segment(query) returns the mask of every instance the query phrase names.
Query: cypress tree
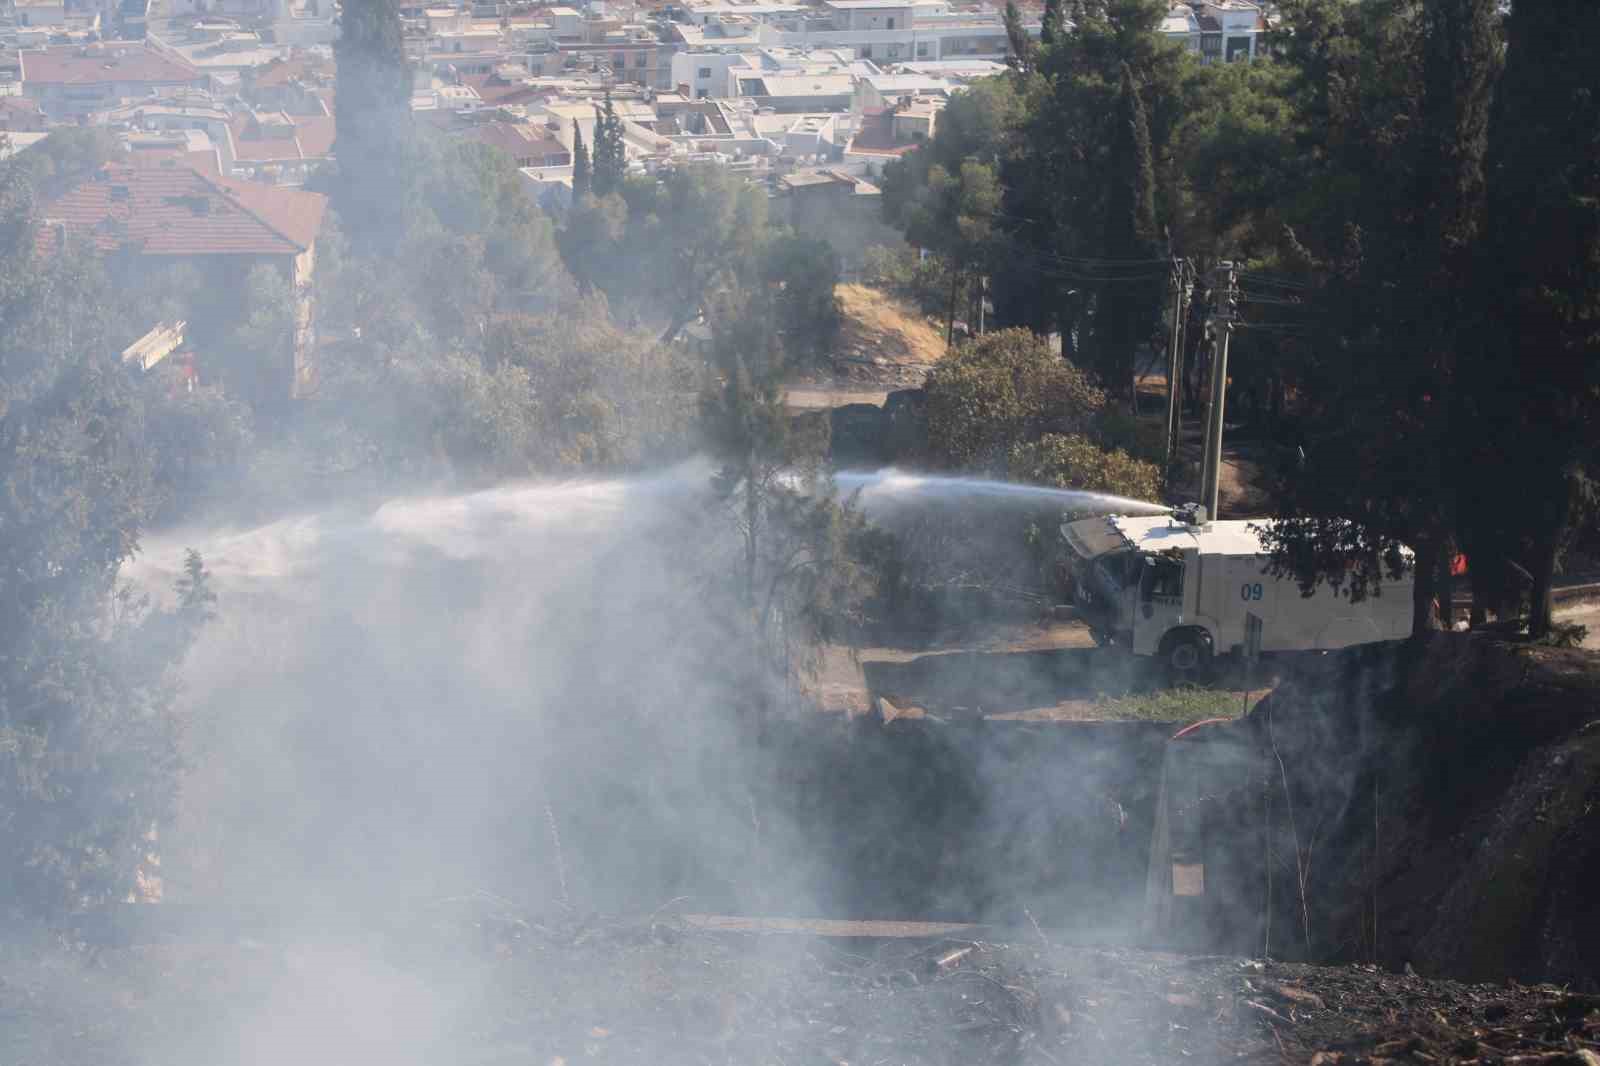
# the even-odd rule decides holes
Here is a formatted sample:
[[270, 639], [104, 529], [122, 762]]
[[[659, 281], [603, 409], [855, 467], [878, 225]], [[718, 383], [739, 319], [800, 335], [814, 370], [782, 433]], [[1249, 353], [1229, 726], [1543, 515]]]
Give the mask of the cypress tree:
[[1004, 11], [1004, 23], [1008, 40], [1007, 64], [1011, 69], [1028, 74], [1034, 67], [1036, 44], [1028, 34], [1022, 20], [1020, 12], [1013, 0], [1007, 0]]
[[573, 120], [573, 199], [575, 204], [591, 192], [591, 170], [589, 153], [583, 141], [580, 128], [576, 120]]
[[[1153, 257], [1156, 233], [1155, 182], [1150, 133], [1146, 112], [1130, 66], [1125, 62], [1121, 63], [1116, 120], [1111, 134], [1104, 242], [1107, 257], [1114, 259], [1144, 259]], [[1159, 296], [1159, 282], [1136, 280], [1107, 281], [1102, 288], [1096, 320], [1096, 364], [1106, 385], [1115, 390], [1132, 389], [1135, 352], [1139, 339], [1150, 335]], [[1137, 277], [1142, 271], [1128, 268], [1123, 272]]]
[[1040, 39], [1044, 46], [1052, 46], [1062, 39], [1065, 29], [1061, 0], [1045, 0]]
[[592, 187], [595, 195], [602, 197], [621, 190], [625, 173], [626, 161], [621, 120], [616, 115], [610, 92], [605, 93], [603, 109], [598, 109], [592, 160]]
[[340, 179], [334, 190], [335, 205], [353, 239], [359, 243], [397, 239], [405, 195], [395, 178], [402, 176], [410, 127], [410, 70], [404, 51], [401, 25], [395, 0], [344, 0], [340, 16], [340, 35], [334, 46], [337, 71], [335, 110], [337, 137], [335, 149]]

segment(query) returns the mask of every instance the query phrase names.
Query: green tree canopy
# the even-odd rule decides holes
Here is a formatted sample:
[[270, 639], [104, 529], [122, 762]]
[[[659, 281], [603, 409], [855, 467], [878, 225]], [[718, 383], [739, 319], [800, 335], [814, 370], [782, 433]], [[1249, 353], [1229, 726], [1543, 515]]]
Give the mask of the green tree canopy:
[[931, 370], [926, 384], [929, 458], [940, 467], [1004, 473], [1013, 445], [1035, 439], [1047, 432], [1070, 433], [1085, 430], [1106, 403], [1104, 394], [1081, 369], [1060, 359], [1041, 339], [1023, 329], [1009, 329], [989, 333], [957, 350]]

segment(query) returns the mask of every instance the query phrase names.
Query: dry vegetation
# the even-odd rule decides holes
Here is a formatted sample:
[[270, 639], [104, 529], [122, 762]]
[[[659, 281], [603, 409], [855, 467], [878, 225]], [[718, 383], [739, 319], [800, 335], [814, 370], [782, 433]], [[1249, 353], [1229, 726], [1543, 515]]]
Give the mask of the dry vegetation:
[[918, 386], [927, 370], [944, 356], [946, 347], [943, 335], [913, 308], [880, 291], [858, 284], [842, 284], [835, 290], [841, 314], [841, 327], [834, 358], [836, 373], [842, 378], [859, 381], [877, 381], [891, 385]]

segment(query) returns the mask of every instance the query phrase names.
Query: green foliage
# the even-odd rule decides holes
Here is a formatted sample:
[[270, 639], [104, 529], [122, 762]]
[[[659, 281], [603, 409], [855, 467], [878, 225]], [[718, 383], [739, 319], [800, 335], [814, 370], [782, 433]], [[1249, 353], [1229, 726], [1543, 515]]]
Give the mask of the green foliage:
[[578, 123], [574, 118], [572, 125], [573, 137], [573, 169], [572, 192], [574, 204], [581, 203], [585, 197], [590, 195], [592, 188], [592, 175], [590, 158], [588, 150], [584, 143]]
[[9, 912], [45, 913], [121, 898], [132, 890], [150, 831], [169, 814], [177, 785], [177, 724], [172, 712], [171, 668], [187, 650], [202, 612], [203, 570], [196, 560], [191, 576], [193, 610], [151, 611], [118, 586], [118, 570], [133, 552], [156, 499], [140, 389], [109, 346], [109, 297], [102, 272], [88, 251], [70, 244], [45, 260], [35, 255], [32, 177], [20, 167], [0, 163], [0, 530], [0, 741], [0, 904]]
[[[1457, 527], [1474, 572], [1474, 593], [1495, 602], [1504, 596], [1508, 566], [1494, 565], [1498, 559], [1521, 560], [1532, 578], [1530, 632], [1537, 638], [1553, 633], [1551, 585], [1562, 553], [1587, 525], [1592, 530], [1600, 403], [1600, 84], [1600, 9], [1518, 3], [1507, 21], [1507, 58], [1491, 121], [1486, 169], [1487, 223], [1474, 251], [1478, 301], [1466, 310], [1458, 419], [1451, 448], [1459, 458]], [[1448, 43], [1469, 48], [1489, 31], [1472, 19]], [[1468, 200], [1475, 191], [1469, 183], [1455, 197]], [[1500, 586], [1481, 587], [1480, 577]]]
[[593, 156], [591, 184], [595, 196], [602, 197], [621, 192], [626, 176], [627, 163], [624, 142], [622, 121], [616, 114], [611, 96], [608, 90], [605, 95], [603, 108], [596, 108], [595, 141]]
[[145, 409], [145, 441], [153, 462], [153, 484], [159, 498], [152, 518], [158, 522], [188, 521], [231, 498], [237, 490], [256, 448], [251, 411], [235, 398], [211, 387], [188, 391], [173, 367], [159, 366], [146, 379], [141, 388]]
[[1046, 0], [1042, 17], [1040, 43], [1046, 50], [1061, 42], [1066, 37], [1066, 28], [1062, 8], [1062, 0]]
[[551, 454], [547, 461], [559, 469], [624, 469], [674, 459], [686, 451], [690, 408], [681, 398], [693, 388], [692, 368], [683, 350], [662, 344], [644, 331], [624, 331], [610, 321], [603, 301], [594, 300], [559, 315], [501, 317], [491, 326], [484, 347], [489, 366], [514, 365], [527, 372], [530, 387], [539, 401], [539, 437]]
[[813, 654], [819, 642], [835, 638], [859, 616], [860, 604], [872, 591], [871, 573], [858, 564], [857, 547], [870, 537], [859, 515], [839, 502], [823, 466], [829, 425], [825, 419], [793, 420], [783, 406], [780, 387], [788, 363], [770, 311], [771, 291], [729, 291], [717, 300], [712, 314], [714, 379], [700, 397], [700, 424], [708, 452], [718, 464], [712, 483], [716, 502], [737, 545], [731, 558], [717, 559], [711, 585], [729, 601], [730, 647], [737, 650], [727, 660], [751, 672], [738, 688], [756, 715], [772, 710], [764, 675], [793, 679], [814, 665]]
[[1106, 397], [1079, 368], [1058, 358], [1043, 341], [1024, 330], [1014, 329], [990, 333], [956, 351], [931, 371], [926, 384], [929, 458], [940, 467], [1003, 473], [1014, 445], [1049, 432], [1069, 433], [1084, 430], [1104, 405]]
[[1004, 10], [1004, 21], [1008, 42], [1007, 65], [1014, 70], [1024, 74], [1031, 72], [1036, 61], [1036, 46], [1023, 23], [1020, 11], [1013, 0], [1007, 0]]
[[1301, 183], [1304, 222], [1294, 221], [1285, 238], [1291, 250], [1322, 282], [1316, 297], [1326, 321], [1306, 348], [1302, 379], [1318, 400], [1306, 423], [1305, 465], [1285, 471], [1279, 498], [1280, 523], [1270, 535], [1277, 561], [1308, 587], [1318, 581], [1347, 582], [1358, 596], [1389, 569], [1402, 542], [1416, 552], [1414, 624], [1419, 631], [1432, 625], [1437, 573], [1454, 534], [1455, 510], [1450, 488], [1451, 421], [1461, 402], [1458, 352], [1470, 337], [1464, 327], [1471, 282], [1462, 249], [1475, 239], [1483, 213], [1481, 194], [1487, 91], [1499, 61], [1498, 48], [1487, 28], [1492, 2], [1479, 0], [1343, 5], [1305, 0], [1285, 6], [1296, 107], [1307, 117], [1299, 144], [1306, 161]]
[[573, 206], [558, 237], [558, 244], [564, 263], [576, 281], [587, 291], [603, 290], [623, 303], [637, 284], [621, 267], [628, 213], [627, 204], [619, 194], [597, 199], [591, 195], [580, 197], [575, 195]]
[[403, 227], [406, 196], [395, 194], [404, 188], [408, 174], [412, 132], [410, 106], [411, 74], [404, 50], [403, 33], [395, 0], [348, 0], [340, 6], [340, 34], [333, 48], [338, 77], [335, 105], [338, 171], [334, 186], [335, 204], [355, 241], [363, 247], [386, 248]]
[[[1155, 181], [1149, 127], [1139, 89], [1128, 63], [1121, 64], [1116, 119], [1110, 145], [1111, 184], [1106, 199], [1104, 247], [1108, 256], [1122, 260], [1148, 260], [1156, 255]], [[1159, 280], [1134, 281], [1119, 277], [1101, 284], [1094, 324], [1093, 361], [1103, 383], [1118, 393], [1133, 397], [1135, 360], [1140, 349], [1155, 333], [1163, 286]]]
[[[1098, 698], [1093, 709], [1093, 717], [1104, 720], [1131, 720], [1184, 723], [1216, 718], [1230, 718], [1243, 714], [1245, 699], [1240, 693], [1223, 689], [1183, 685], [1149, 692], [1139, 692]], [[1256, 692], [1252, 705], [1264, 695], [1263, 690]]]
[[838, 257], [826, 240], [783, 234], [769, 241], [763, 250], [762, 279], [772, 288], [775, 319], [784, 349], [793, 362], [814, 362], [831, 351], [838, 334], [841, 319], [835, 293], [840, 273]]
[[1085, 436], [1048, 433], [1036, 440], [1016, 443], [1011, 448], [1008, 471], [1013, 480], [1056, 487], [1100, 492], [1143, 500], [1159, 500], [1162, 484], [1160, 468], [1154, 463], [1136, 459], [1120, 449], [1106, 450]]
[[[865, 284], [889, 293], [910, 303], [927, 315], [941, 314], [947, 311], [952, 278], [950, 267], [946, 259], [938, 255], [920, 256], [915, 248], [874, 246], [867, 250], [862, 269], [862, 279]], [[957, 278], [958, 300], [964, 307], [975, 294], [973, 280]]]
[[1165, 463], [1166, 445], [1165, 424], [1146, 418], [1137, 418], [1122, 407], [1112, 408], [1106, 407], [1096, 421], [1092, 435], [1103, 447], [1124, 451], [1135, 458], [1159, 465]]
[[50, 131], [46, 137], [33, 145], [16, 160], [19, 176], [33, 185], [44, 198], [52, 198], [89, 179], [107, 163], [119, 159], [123, 154], [122, 147], [115, 134], [104, 127], [59, 127]]
[[760, 190], [720, 167], [681, 168], [660, 180], [633, 180], [622, 184], [620, 193], [600, 194], [597, 145], [595, 196], [580, 201], [569, 214], [558, 242], [566, 265], [581, 285], [604, 293], [610, 306], [629, 317], [664, 319], [663, 340], [675, 340], [682, 328], [701, 314], [712, 294], [759, 274], [762, 249], [773, 236], [768, 227], [765, 195]]
[[240, 318], [231, 330], [219, 358], [208, 366], [209, 370], [218, 371], [228, 391], [254, 409], [262, 411], [281, 411], [290, 400], [282, 384], [291, 377], [294, 352], [296, 301], [291, 283], [278, 268], [267, 264], [259, 264], [252, 268], [245, 281]]
[[884, 216], [890, 224], [906, 228], [906, 211], [917, 201], [933, 167], [942, 167], [946, 173], [959, 173], [963, 163], [970, 160], [996, 168], [1008, 154], [1015, 123], [1022, 117], [1024, 102], [1011, 78], [989, 78], [974, 83], [969, 90], [953, 97], [940, 115], [936, 136], [901, 158], [886, 163], [881, 181]]

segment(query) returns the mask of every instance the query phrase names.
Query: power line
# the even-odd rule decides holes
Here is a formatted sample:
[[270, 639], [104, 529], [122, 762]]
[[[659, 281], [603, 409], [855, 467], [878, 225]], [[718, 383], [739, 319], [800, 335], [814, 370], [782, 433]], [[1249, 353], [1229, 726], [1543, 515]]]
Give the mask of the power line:
[[1262, 306], [1283, 306], [1299, 308], [1309, 311], [1317, 310], [1302, 299], [1265, 296], [1259, 294], [1242, 291], [1240, 295], [1240, 302]]
[[[1170, 272], [1170, 260], [1144, 261], [1140, 260], [1106, 261], [1117, 265], [1111, 268], [1082, 265], [1017, 241], [1013, 238], [1003, 236], [1002, 240], [1016, 253], [1034, 258], [1041, 271], [1058, 277], [1087, 282], [1140, 282], [1166, 279]], [[1121, 268], [1126, 268], [1127, 272], [1121, 272]]]
[[1278, 288], [1307, 291], [1315, 287], [1309, 283], [1284, 277], [1253, 272], [1241, 272], [1237, 275], [1241, 282], [1252, 283]]

